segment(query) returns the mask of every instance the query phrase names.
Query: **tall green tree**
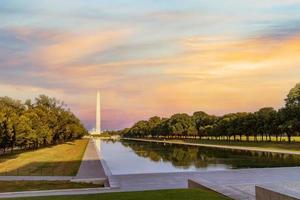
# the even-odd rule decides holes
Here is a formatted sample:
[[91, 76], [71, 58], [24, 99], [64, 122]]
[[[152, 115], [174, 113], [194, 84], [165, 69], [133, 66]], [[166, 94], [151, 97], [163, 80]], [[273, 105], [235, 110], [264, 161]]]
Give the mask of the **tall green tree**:
[[44, 145], [53, 144], [60, 142], [63, 142], [82, 137], [83, 135], [87, 134], [87, 131], [76, 116], [61, 102], [53, 98], [48, 97], [45, 95], [41, 95], [36, 98], [34, 102], [27, 100], [23, 103], [19, 100], [15, 100], [8, 97], [0, 97], [0, 147], [4, 152], [9, 148], [13, 149], [14, 147], [25, 148], [37, 148]]

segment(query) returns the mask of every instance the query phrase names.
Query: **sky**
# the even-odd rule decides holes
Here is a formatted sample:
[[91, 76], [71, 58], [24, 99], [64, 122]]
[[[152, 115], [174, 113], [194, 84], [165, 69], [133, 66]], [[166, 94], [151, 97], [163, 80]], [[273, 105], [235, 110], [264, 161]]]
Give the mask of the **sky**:
[[63, 100], [90, 130], [95, 126], [96, 94], [97, 89], [101, 92], [102, 120], [102, 129], [111, 129], [116, 130], [131, 126], [134, 122], [154, 116], [168, 117], [175, 113], [186, 113], [191, 114], [195, 111], [204, 111], [210, 114], [220, 115], [232, 112], [251, 112], [266, 106], [277, 108], [282, 107], [287, 93], [296, 83], [300, 82], [300, 0], [160, 0], [90, 0], [0, 0], [0, 96], [8, 96], [22, 100], [32, 99], [40, 94], [44, 94]]

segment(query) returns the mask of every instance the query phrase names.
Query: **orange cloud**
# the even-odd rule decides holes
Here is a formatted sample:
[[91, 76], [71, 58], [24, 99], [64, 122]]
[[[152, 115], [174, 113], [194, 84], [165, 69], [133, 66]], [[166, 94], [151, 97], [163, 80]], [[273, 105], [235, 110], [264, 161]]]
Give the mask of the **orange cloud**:
[[66, 34], [63, 38], [57, 41], [50, 45], [43, 47], [36, 52], [41, 61], [51, 66], [56, 65], [63, 65], [68, 64], [75, 63], [85, 57], [94, 53], [99, 53], [109, 48], [111, 48], [115, 45], [119, 43], [123, 40], [129, 35], [129, 30], [122, 30], [118, 31], [108, 31], [88, 32], [72, 34]]
[[143, 102], [148, 105], [152, 104], [167, 113], [171, 111], [176, 112], [192, 112], [196, 110], [204, 110], [209, 112], [218, 114], [237, 111], [252, 111], [264, 106], [273, 106], [277, 108], [282, 106], [284, 98], [288, 91], [294, 84], [300, 80], [300, 59], [299, 55], [300, 51], [300, 36], [296, 36], [280, 41], [261, 39], [250, 39], [235, 41], [216, 38], [189, 38], [181, 43], [184, 49], [183, 53], [177, 55], [172, 58], [168, 58], [170, 65], [164, 69], [165, 74], [170, 77], [178, 77], [178, 78], [164, 84], [156, 85], [157, 87]]
[[[210, 113], [217, 114], [239, 111], [253, 111], [264, 106], [280, 107], [287, 92], [294, 84], [300, 80], [300, 57], [300, 36], [288, 37], [280, 41], [269, 40], [262, 38], [237, 40], [226, 37], [196, 37], [181, 39], [177, 44], [179, 50], [172, 55], [166, 56], [151, 57], [147, 55], [139, 59], [132, 57], [122, 60], [90, 63], [87, 57], [92, 54], [96, 56], [124, 42], [130, 34], [129, 31], [66, 34], [62, 37], [57, 37], [50, 45], [41, 47], [35, 51], [33, 60], [43, 66], [46, 70], [34, 71], [35, 75], [51, 83], [57, 83], [45, 92], [65, 100], [72, 106], [83, 120], [91, 121], [94, 116], [94, 107], [95, 90], [100, 89], [103, 96], [103, 107], [105, 111], [104, 117], [110, 124], [114, 121], [121, 122], [133, 122], [140, 119], [146, 119], [152, 115], [169, 116], [173, 113], [180, 112], [186, 112], [191, 113], [198, 110], [203, 110]], [[39, 88], [35, 91], [42, 94], [43, 88]], [[132, 49], [128, 49], [127, 54], [133, 54]]]

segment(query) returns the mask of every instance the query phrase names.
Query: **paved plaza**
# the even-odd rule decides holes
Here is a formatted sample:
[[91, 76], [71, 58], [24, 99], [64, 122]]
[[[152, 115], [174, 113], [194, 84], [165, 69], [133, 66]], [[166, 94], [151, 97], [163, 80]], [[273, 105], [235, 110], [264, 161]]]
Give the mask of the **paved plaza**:
[[283, 168], [271, 168], [249, 169], [229, 170], [225, 171], [221, 171], [202, 173], [197, 173], [191, 180], [196, 182], [211, 189], [226, 195], [234, 199], [239, 199], [243, 200], [250, 199], [255, 199], [255, 185], [267, 186], [276, 186], [276, 185], [281, 187], [286, 186], [286, 191], [289, 188], [300, 191], [300, 167], [285, 167]]

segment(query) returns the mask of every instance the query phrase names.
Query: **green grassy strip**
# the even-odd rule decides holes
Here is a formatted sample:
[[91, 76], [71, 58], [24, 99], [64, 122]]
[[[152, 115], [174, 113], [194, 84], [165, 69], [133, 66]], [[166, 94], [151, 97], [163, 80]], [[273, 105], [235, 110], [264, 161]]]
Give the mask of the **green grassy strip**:
[[84, 188], [88, 188], [103, 187], [103, 185], [98, 185], [87, 183], [75, 183], [68, 181], [0, 181], [0, 192], [9, 192], [28, 191], [45, 190], [66, 189]]
[[[215, 192], [203, 189], [179, 189], [175, 190], [161, 190], [153, 191], [133, 192], [111, 193], [107, 193], [91, 195], [85, 195], [63, 196], [41, 197], [19, 198], [15, 198], [15, 200], [97, 200], [101, 199], [106, 200], [159, 200], [228, 200], [229, 198], [223, 196]], [[13, 198], [9, 200], [14, 200]]]

